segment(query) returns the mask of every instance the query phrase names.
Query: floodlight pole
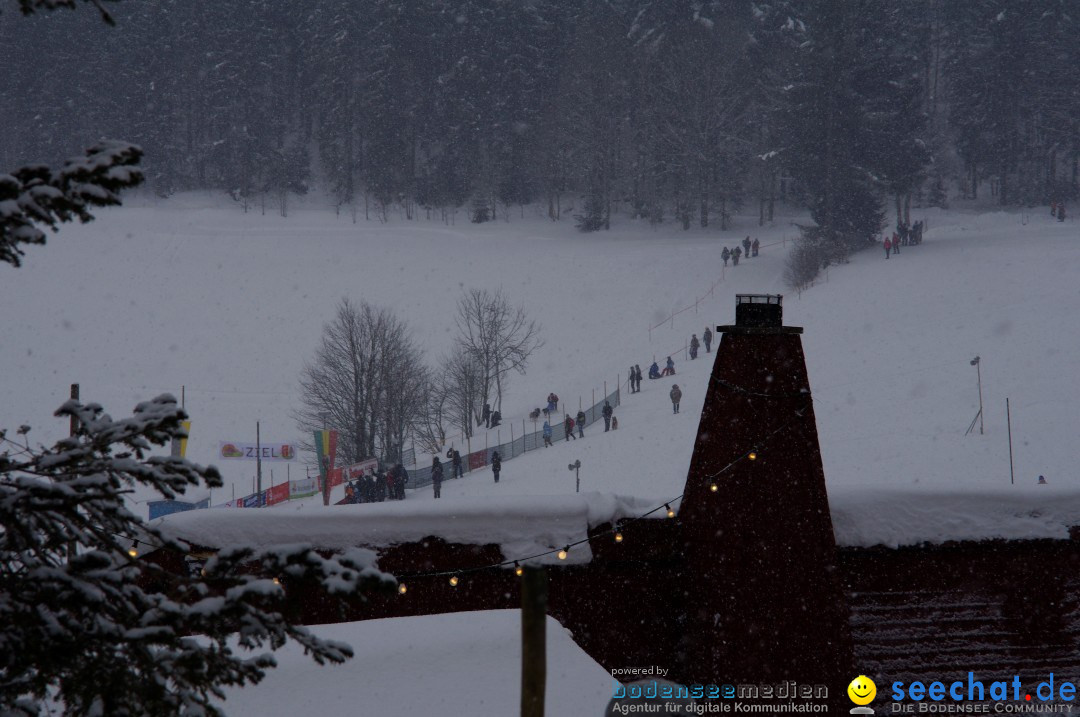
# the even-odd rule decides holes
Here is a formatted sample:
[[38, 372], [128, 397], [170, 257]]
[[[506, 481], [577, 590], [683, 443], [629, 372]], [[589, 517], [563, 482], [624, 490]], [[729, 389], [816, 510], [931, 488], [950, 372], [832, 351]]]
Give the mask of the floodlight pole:
[[979, 394], [980, 406], [979, 417], [980, 415], [980, 435], [984, 435], [983, 412], [983, 400], [981, 386], [981, 364], [979, 356], [975, 356], [974, 362], [977, 369], [977, 378]]

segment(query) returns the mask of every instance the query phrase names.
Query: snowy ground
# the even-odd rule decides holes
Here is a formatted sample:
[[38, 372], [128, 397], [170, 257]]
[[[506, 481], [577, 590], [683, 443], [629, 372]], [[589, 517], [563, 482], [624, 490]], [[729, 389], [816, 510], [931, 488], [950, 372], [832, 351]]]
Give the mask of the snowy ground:
[[[351, 643], [356, 656], [341, 666], [316, 666], [294, 643], [275, 654], [279, 664], [258, 687], [228, 689], [224, 707], [231, 717], [258, 717], [313, 714], [322, 717], [414, 717], [436, 714], [479, 715], [515, 715], [520, 709], [521, 624], [519, 610], [500, 610], [381, 620], [311, 627], [317, 636]], [[546, 714], [568, 717], [598, 717], [612, 697], [613, 679], [574, 643], [569, 632], [553, 619], [548, 617]]]
[[[292, 418], [299, 368], [311, 357], [323, 323], [343, 295], [393, 307], [413, 328], [431, 358], [448, 347], [454, 331], [451, 306], [464, 286], [501, 286], [542, 321], [546, 343], [525, 376], [513, 378], [498, 441], [553, 389], [574, 410], [626, 375], [627, 366], [674, 354], [684, 395], [682, 414], [672, 417], [667, 397], [671, 381], [648, 382], [619, 409], [620, 433], [557, 446], [506, 464], [498, 492], [550, 494], [574, 490], [568, 460], [581, 458], [584, 489], [650, 497], [681, 493], [709, 368], [707, 361], [684, 362], [679, 351], [692, 332], [732, 320], [735, 292], [785, 292], [785, 322], [806, 327], [804, 339], [830, 493], [836, 498], [863, 486], [959, 491], [1010, 487], [1004, 398], [1011, 397], [1017, 492], [1033, 490], [1036, 475], [1045, 474], [1053, 486], [1080, 487], [1075, 467], [1080, 381], [1073, 364], [1080, 344], [1075, 268], [1080, 257], [1080, 232], [1074, 222], [1055, 223], [1048, 214], [928, 212], [926, 242], [886, 261], [879, 250], [860, 254], [800, 297], [781, 286], [784, 246], [766, 246], [759, 257], [727, 269], [714, 295], [649, 335], [648, 326], [699, 298], [721, 274], [720, 249], [750, 231], [766, 245], [796, 234], [787, 218], [760, 232], [749, 222], [736, 231], [654, 229], [621, 220], [610, 233], [580, 235], [572, 226], [529, 215], [483, 225], [429, 221], [355, 224], [324, 209], [294, 210], [288, 219], [250, 214], [201, 196], [187, 196], [159, 205], [108, 210], [92, 225], [66, 227], [43, 248], [31, 249], [24, 269], [6, 269], [0, 299], [6, 307], [0, 358], [10, 379], [0, 386], [3, 425], [32, 424], [31, 437], [45, 444], [62, 435], [66, 425], [50, 416], [73, 382], [81, 382], [84, 399], [100, 401], [118, 416], [149, 396], [185, 385], [193, 421], [189, 457], [214, 463], [219, 440], [253, 441], [256, 419], [267, 442], [300, 439]], [[968, 362], [981, 355], [986, 435], [963, 436], [978, 407], [975, 369]], [[250, 492], [253, 463], [219, 463], [239, 496]], [[495, 490], [483, 474], [447, 485], [447, 495], [481, 495]], [[281, 482], [284, 464], [267, 464], [263, 479]]]

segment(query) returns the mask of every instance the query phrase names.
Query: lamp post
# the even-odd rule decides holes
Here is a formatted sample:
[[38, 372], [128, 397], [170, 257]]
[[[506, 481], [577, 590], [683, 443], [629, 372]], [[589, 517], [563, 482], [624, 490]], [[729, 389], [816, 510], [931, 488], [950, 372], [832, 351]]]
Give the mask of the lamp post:
[[969, 363], [977, 368], [977, 376], [979, 395], [980, 406], [979, 413], [980, 435], [984, 434], [983, 419], [983, 404], [981, 386], [981, 371], [980, 358], [978, 355]]
[[580, 474], [581, 460], [575, 460], [575, 462], [568, 465], [568, 469], [576, 472], [576, 492], [580, 493]]

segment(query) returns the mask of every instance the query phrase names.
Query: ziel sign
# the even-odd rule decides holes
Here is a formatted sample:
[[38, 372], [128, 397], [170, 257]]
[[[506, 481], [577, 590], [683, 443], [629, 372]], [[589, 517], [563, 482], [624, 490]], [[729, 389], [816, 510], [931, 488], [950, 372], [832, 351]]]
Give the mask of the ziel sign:
[[226, 459], [255, 460], [260, 458], [264, 461], [293, 461], [296, 457], [296, 448], [290, 444], [283, 444], [263, 443], [260, 447], [254, 443], [220, 442], [219, 447], [219, 458]]

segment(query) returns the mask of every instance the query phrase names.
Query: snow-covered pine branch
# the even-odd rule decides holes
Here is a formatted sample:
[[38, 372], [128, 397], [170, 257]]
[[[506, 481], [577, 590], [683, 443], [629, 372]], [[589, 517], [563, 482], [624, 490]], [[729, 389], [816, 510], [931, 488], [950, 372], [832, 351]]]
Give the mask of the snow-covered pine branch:
[[47, 449], [0, 453], [0, 665], [0, 714], [38, 715], [44, 702], [62, 702], [66, 714], [145, 715], [222, 714], [211, 702], [222, 697], [222, 686], [258, 682], [275, 663], [271, 654], [253, 651], [278, 649], [289, 640], [298, 641], [317, 663], [342, 662], [353, 654], [347, 645], [315, 637], [281, 615], [286, 585], [317, 584], [329, 594], [353, 598], [394, 581], [376, 569], [374, 553], [357, 549], [341, 555], [322, 555], [304, 544], [257, 549], [238, 547], [222, 550], [197, 575], [179, 575], [128, 554], [133, 541], [187, 554], [189, 546], [129, 512], [123, 498], [135, 485], [149, 486], [170, 497], [198, 485], [221, 486], [217, 470], [175, 458], [148, 456], [149, 451], [184, 436], [185, 413], [171, 395], [137, 405], [133, 417], [114, 421], [97, 405], [67, 401], [56, 414], [76, 418], [77, 434]]
[[136, 186], [143, 181], [143, 174], [137, 167], [143, 152], [138, 146], [118, 141], [103, 141], [88, 149], [85, 156], [68, 160], [60, 170], [54, 170], [44, 165], [23, 166], [10, 174], [0, 174], [0, 261], [19, 267], [23, 253], [20, 244], [45, 244], [45, 234], [40, 225], [56, 230], [59, 223], [77, 219], [85, 223], [93, 219], [89, 207], [119, 205], [118, 191]]

